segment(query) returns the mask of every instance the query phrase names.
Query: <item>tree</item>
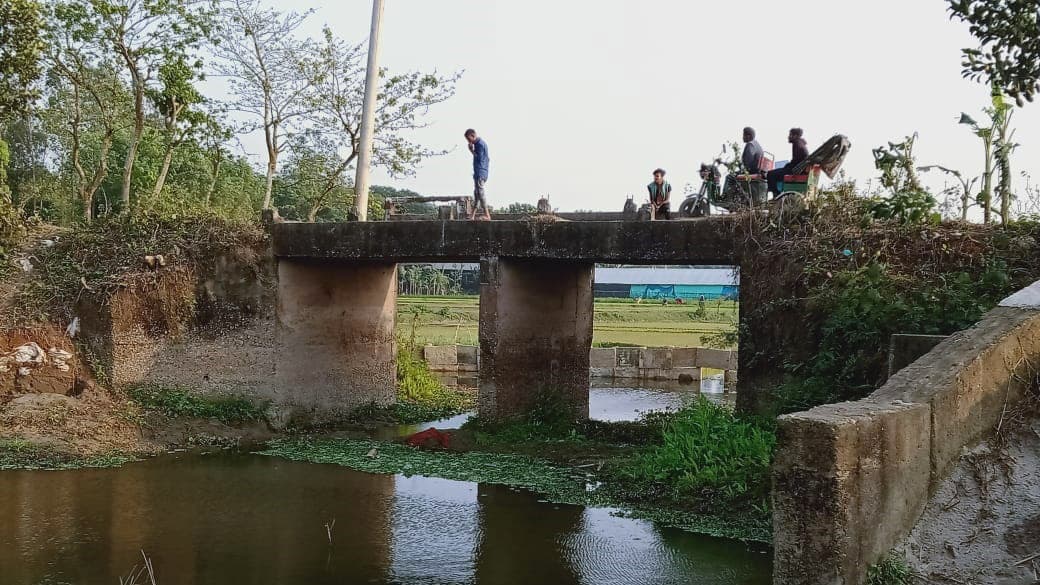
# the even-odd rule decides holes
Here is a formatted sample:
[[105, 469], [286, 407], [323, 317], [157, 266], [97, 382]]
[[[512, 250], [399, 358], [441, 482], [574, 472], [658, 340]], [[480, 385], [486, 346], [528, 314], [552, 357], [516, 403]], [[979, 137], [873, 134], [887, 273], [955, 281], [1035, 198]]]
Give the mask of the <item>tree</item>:
[[[120, 199], [124, 210], [129, 210], [132, 173], [141, 139], [144, 133], [146, 114], [146, 94], [153, 77], [164, 63], [179, 59], [189, 60], [209, 34], [216, 5], [215, 0], [75, 0], [74, 4], [82, 4], [87, 8], [83, 14], [107, 45], [120, 60], [129, 77], [133, 98], [133, 128], [124, 162]], [[199, 70], [202, 66], [201, 61], [195, 60], [192, 65]]]
[[[315, 79], [313, 126], [307, 135], [325, 150], [339, 155], [339, 160], [325, 187], [331, 191], [360, 154], [360, 133], [365, 72], [364, 53], [361, 45], [350, 45], [332, 35], [327, 26], [324, 30], [324, 43], [318, 48], [316, 70], [321, 73]], [[444, 76], [414, 72], [391, 76], [382, 82], [376, 106], [373, 152], [373, 164], [384, 167], [393, 177], [411, 175], [424, 158], [447, 153], [426, 148], [405, 138], [412, 131], [425, 126], [422, 117], [431, 106], [449, 99], [455, 93], [455, 84], [461, 73]], [[379, 75], [386, 77], [388, 72], [382, 68]]]
[[161, 88], [148, 90], [148, 96], [162, 118], [162, 129], [165, 149], [161, 166], [153, 191], [153, 197], [158, 197], [164, 186], [174, 154], [174, 150], [189, 139], [211, 130], [215, 122], [199, 107], [204, 103], [204, 98], [195, 87], [194, 82], [199, 78], [197, 70], [189, 65], [182, 54], [172, 54], [159, 68], [158, 76], [161, 83]]
[[292, 125], [314, 110], [311, 96], [316, 76], [310, 55], [312, 43], [295, 38], [296, 31], [309, 13], [281, 13], [261, 7], [258, 0], [231, 0], [218, 26], [220, 42], [216, 50], [221, 59], [216, 70], [229, 80], [231, 93], [234, 97], [231, 108], [259, 118], [258, 127], [263, 129], [267, 152], [266, 183], [262, 209], [270, 209], [274, 177], [277, 171], [279, 155], [285, 150], [292, 135]]
[[963, 49], [963, 76], [995, 85], [1015, 99], [1020, 107], [1024, 104], [1023, 97], [1030, 102], [1040, 90], [1040, 4], [1035, 0], [948, 0], [951, 17], [969, 23], [971, 33], [981, 42], [978, 49]]
[[[45, 61], [48, 65], [48, 106], [44, 114], [45, 124], [61, 141], [75, 176], [76, 191], [83, 208], [83, 219], [88, 222], [93, 219], [95, 195], [108, 174], [109, 159], [116, 133], [125, 127], [129, 105], [126, 90], [116, 73], [115, 65], [96, 36], [96, 23], [91, 19], [88, 7], [80, 2], [56, 3], [50, 16]], [[91, 156], [83, 156], [89, 146]]]
[[34, 0], [4, 0], [0, 5], [0, 123], [14, 115], [21, 114], [37, 98], [33, 87], [40, 75], [39, 56], [43, 49], [42, 33], [43, 29], [43, 11], [40, 3]]

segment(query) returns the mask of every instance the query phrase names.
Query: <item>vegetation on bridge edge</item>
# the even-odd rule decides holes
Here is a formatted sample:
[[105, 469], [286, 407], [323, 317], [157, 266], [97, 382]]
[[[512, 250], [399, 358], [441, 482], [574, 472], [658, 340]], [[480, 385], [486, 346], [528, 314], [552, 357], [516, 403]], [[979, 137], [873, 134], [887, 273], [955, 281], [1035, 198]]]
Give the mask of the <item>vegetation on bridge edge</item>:
[[752, 373], [767, 371], [782, 373], [783, 383], [773, 389], [772, 398], [759, 401], [760, 412], [782, 413], [806, 409], [821, 404], [863, 398], [882, 384], [886, 378], [888, 345], [893, 333], [950, 334], [971, 326], [1004, 297], [1040, 278], [1036, 260], [1040, 250], [1040, 223], [1028, 218], [1002, 226], [958, 222], [909, 224], [871, 218], [869, 202], [857, 196], [853, 184], [839, 184], [822, 194], [816, 208], [784, 226], [768, 219], [752, 222], [747, 240], [742, 288], [741, 346], [742, 369]]

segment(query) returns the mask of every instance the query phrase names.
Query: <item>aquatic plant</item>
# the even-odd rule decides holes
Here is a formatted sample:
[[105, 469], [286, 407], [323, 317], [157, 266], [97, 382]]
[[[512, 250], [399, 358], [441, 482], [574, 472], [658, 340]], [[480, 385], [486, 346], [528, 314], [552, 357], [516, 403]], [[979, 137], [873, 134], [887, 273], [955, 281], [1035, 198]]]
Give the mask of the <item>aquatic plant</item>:
[[315, 463], [334, 464], [364, 472], [426, 476], [462, 481], [499, 484], [534, 492], [548, 502], [614, 508], [619, 515], [650, 520], [662, 525], [719, 537], [761, 542], [770, 542], [770, 525], [754, 514], [732, 514], [726, 517], [672, 507], [650, 500], [636, 502], [618, 497], [622, 491], [601, 483], [610, 479], [600, 476], [590, 467], [573, 467], [555, 464], [540, 458], [505, 453], [426, 451], [414, 449], [401, 444], [368, 440], [295, 437], [273, 441], [259, 454]]
[[633, 491], [659, 494], [676, 502], [700, 502], [701, 508], [720, 505], [739, 508], [750, 503], [762, 506], [768, 494], [769, 482], [768, 474], [776, 437], [769, 423], [737, 414], [729, 408], [700, 397], [695, 403], [679, 411], [663, 425], [661, 444], [647, 448], [630, 460], [616, 466], [620, 477], [633, 483]]

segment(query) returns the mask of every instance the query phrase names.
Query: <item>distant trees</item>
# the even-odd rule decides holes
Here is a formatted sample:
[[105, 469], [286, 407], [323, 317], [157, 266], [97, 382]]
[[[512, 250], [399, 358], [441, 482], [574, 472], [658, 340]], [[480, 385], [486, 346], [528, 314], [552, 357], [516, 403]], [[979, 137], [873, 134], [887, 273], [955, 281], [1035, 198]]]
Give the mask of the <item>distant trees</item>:
[[[346, 219], [353, 196], [351, 171], [357, 156], [364, 64], [364, 47], [335, 38], [327, 28], [319, 38], [304, 38], [298, 33], [309, 14], [269, 9], [255, 0], [0, 0], [0, 196], [10, 196], [6, 207], [18, 224], [24, 212], [57, 223], [87, 222], [112, 211], [178, 213], [197, 208], [240, 217], [255, 217], [275, 199], [287, 206], [286, 214], [301, 219]], [[418, 143], [412, 131], [423, 127], [429, 108], [452, 97], [459, 75], [416, 72], [392, 73], [384, 70], [376, 121], [376, 162], [394, 176], [410, 175], [424, 158], [444, 153]], [[261, 175], [238, 152], [237, 135], [254, 131], [264, 136], [265, 150]], [[227, 88], [227, 103], [207, 94], [206, 72]], [[373, 215], [382, 215], [381, 200], [373, 197]], [[12, 159], [10, 182], [5, 174]]]
[[537, 207], [531, 204], [522, 202], [515, 202], [497, 211], [502, 213], [513, 214], [532, 214], [537, 213]]
[[969, 23], [972, 34], [980, 41], [980, 47], [964, 49], [964, 75], [996, 86], [1016, 100], [1019, 106], [1023, 106], [1025, 100], [1031, 101], [1040, 90], [1040, 3], [1036, 0], [948, 0], [951, 17]]
[[458, 271], [453, 271], [455, 278], [449, 276], [448, 272], [428, 265], [402, 265], [399, 270], [399, 289], [402, 294], [423, 295], [434, 295], [438, 296], [460, 294], [462, 285], [458, 282]]
[[12, 116], [23, 113], [36, 97], [34, 85], [40, 75], [39, 57], [45, 47], [42, 36], [44, 28], [43, 7], [37, 0], [4, 0], [0, 5], [0, 124]]

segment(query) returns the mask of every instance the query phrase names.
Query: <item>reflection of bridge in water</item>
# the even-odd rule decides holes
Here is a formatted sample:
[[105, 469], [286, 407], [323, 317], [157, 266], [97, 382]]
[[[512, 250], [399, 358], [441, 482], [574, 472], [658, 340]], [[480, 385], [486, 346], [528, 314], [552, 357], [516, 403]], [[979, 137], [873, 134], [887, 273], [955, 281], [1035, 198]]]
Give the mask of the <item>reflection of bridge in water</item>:
[[[367, 474], [332, 465], [297, 463], [274, 457], [223, 453], [159, 458], [118, 468], [65, 471], [7, 471], [0, 474], [0, 564], [3, 583], [115, 583], [142, 562], [142, 549], [151, 557], [159, 584], [248, 583], [288, 585], [358, 583], [636, 583], [652, 578], [657, 583], [713, 582], [728, 585], [769, 582], [769, 558], [738, 543], [653, 527], [649, 522], [612, 517], [609, 511], [539, 503], [536, 496], [501, 486], [425, 478]], [[335, 520], [331, 546], [324, 525]]]
[[285, 393], [283, 401], [318, 416], [370, 403], [389, 404], [394, 398], [396, 344], [394, 338], [398, 262], [480, 262], [480, 411], [483, 416], [503, 417], [529, 410], [539, 389], [559, 392], [575, 406], [577, 416], [588, 416], [589, 361], [593, 312], [593, 272], [595, 263], [710, 265], [738, 265], [732, 216], [688, 221], [502, 221], [482, 222], [432, 221], [325, 224], [285, 223], [273, 225], [273, 250], [278, 262], [278, 343], [277, 384]]

